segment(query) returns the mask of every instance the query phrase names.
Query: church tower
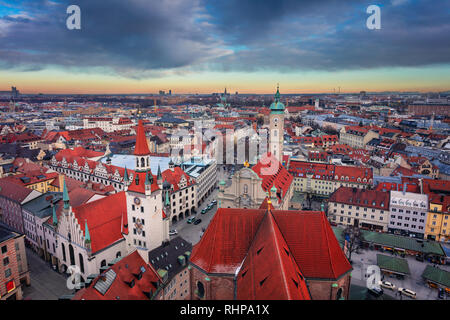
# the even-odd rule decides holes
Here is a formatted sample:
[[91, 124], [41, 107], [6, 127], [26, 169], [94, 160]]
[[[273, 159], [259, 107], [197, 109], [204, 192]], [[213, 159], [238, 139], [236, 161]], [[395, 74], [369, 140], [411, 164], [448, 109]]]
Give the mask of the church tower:
[[283, 103], [281, 103], [280, 98], [279, 86], [277, 86], [277, 90], [274, 101], [270, 107], [270, 112], [269, 119], [270, 123], [269, 142], [269, 150], [273, 156], [275, 156], [282, 163], [283, 150], [284, 134], [284, 115], [285, 107]]

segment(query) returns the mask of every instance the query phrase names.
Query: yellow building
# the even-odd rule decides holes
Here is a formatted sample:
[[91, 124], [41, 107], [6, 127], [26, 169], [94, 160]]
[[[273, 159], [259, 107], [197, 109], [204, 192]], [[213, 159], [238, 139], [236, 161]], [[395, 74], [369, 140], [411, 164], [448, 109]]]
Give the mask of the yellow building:
[[27, 174], [20, 174], [4, 178], [12, 181], [11, 182], [22, 185], [27, 188], [37, 191], [41, 193], [45, 193], [49, 191], [57, 191], [55, 192], [61, 191], [51, 185], [58, 177], [58, 173], [54, 172], [49, 173]]
[[430, 195], [429, 207], [429, 211], [427, 217], [427, 221], [425, 231], [425, 238], [440, 241], [448, 241], [450, 238], [450, 196], [443, 196], [436, 194]]

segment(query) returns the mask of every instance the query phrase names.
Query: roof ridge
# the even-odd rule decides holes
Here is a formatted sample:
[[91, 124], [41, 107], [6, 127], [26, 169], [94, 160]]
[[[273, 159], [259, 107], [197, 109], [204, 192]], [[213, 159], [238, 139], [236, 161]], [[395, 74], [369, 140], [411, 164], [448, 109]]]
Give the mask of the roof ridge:
[[320, 212], [321, 216], [324, 223], [322, 223], [322, 228], [324, 228], [324, 232], [326, 237], [327, 246], [327, 250], [329, 257], [328, 261], [329, 261], [331, 268], [333, 274], [335, 278], [337, 278], [333, 263], [332, 262], [330, 246], [328, 245], [329, 243], [329, 239], [328, 232], [326, 226], [326, 225], [328, 222], [325, 216], [324, 212]]
[[277, 230], [287, 247], [289, 251], [290, 255], [289, 257], [292, 256], [292, 252], [291, 252], [283, 235], [280, 230], [278, 225], [274, 219], [273, 215], [269, 212], [268, 215], [270, 217], [269, 220], [270, 226], [274, 233], [272, 237], [273, 237], [276, 248], [276, 253], [280, 267], [283, 280], [286, 290], [288, 298], [288, 300], [291, 300], [291, 296], [285, 271], [284, 269], [284, 265], [283, 260], [280, 255], [281, 254], [277, 237], [276, 236]]

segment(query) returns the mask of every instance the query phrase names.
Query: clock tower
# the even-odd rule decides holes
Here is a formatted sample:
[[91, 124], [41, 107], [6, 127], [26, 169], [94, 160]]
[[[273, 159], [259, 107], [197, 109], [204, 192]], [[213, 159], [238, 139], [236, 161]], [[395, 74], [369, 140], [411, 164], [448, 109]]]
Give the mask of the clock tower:
[[274, 101], [270, 107], [270, 112], [269, 119], [270, 123], [269, 128], [270, 128], [269, 137], [269, 150], [273, 156], [275, 156], [282, 163], [283, 150], [284, 136], [284, 114], [285, 108], [284, 104], [280, 101], [280, 97], [279, 86], [277, 86], [277, 90]]
[[128, 236], [127, 239], [128, 251], [130, 252], [136, 248], [144, 260], [148, 262], [148, 252], [162, 245], [164, 242], [169, 240], [169, 221], [162, 208], [162, 192], [158, 183], [160, 179], [152, 174], [150, 167], [150, 153], [141, 119], [139, 120], [137, 132], [135, 151], [134, 152], [136, 164], [135, 172], [129, 175], [127, 172], [124, 176], [127, 204]]

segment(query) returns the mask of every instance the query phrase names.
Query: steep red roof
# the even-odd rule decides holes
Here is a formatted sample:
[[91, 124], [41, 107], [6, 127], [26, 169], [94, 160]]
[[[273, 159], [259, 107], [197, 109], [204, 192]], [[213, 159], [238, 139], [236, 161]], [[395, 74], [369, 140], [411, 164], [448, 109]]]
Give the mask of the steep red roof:
[[33, 190], [25, 187], [25, 186], [15, 183], [12, 182], [4, 178], [0, 180], [0, 196], [16, 201], [20, 203], [25, 200], [30, 193], [34, 191]]
[[[96, 284], [102, 281], [102, 275], [99, 275], [91, 284], [88, 288], [84, 288], [77, 292], [73, 298], [73, 300], [149, 300], [152, 294], [156, 292], [158, 283], [162, 280], [160, 278], [153, 268], [144, 261], [137, 251], [134, 252], [125, 257], [104, 272], [106, 272], [113, 270], [116, 275], [116, 277], [104, 294], [96, 289]], [[130, 282], [134, 280], [134, 285], [131, 289]], [[142, 277], [138, 280], [138, 276], [142, 271]]]
[[325, 279], [337, 279], [352, 269], [350, 264], [345, 256], [333, 231], [323, 212], [305, 211], [273, 211], [274, 218], [278, 225], [302, 273], [306, 278]]
[[[307, 278], [324, 279], [336, 279], [352, 269], [339, 244], [324, 214], [320, 212], [308, 211], [280, 211], [274, 210], [269, 214], [264, 210], [250, 209], [227, 209], [221, 208], [217, 212], [203, 236], [198, 244], [194, 246], [191, 258], [191, 262], [208, 273], [236, 274], [249, 252], [251, 245], [256, 240], [257, 230], [265, 226], [260, 236], [280, 245], [283, 237], [287, 247], [302, 274]], [[284, 259], [283, 273], [292, 275], [292, 270]], [[269, 226], [262, 225], [263, 219], [267, 219], [269, 215], [273, 216], [274, 221], [266, 222]], [[271, 254], [266, 260], [266, 264], [273, 264], [273, 260], [267, 261], [277, 256]], [[275, 229], [275, 223], [279, 230], [279, 235]], [[285, 253], [283, 248], [280, 253]]]
[[[277, 188], [277, 192], [278, 198], [284, 198], [293, 180], [293, 177], [279, 161], [269, 152], [261, 157], [260, 161], [256, 165], [251, 168], [262, 180], [262, 189], [266, 192], [274, 186]], [[281, 197], [278, 194], [282, 190]]]
[[68, 148], [60, 151], [58, 153], [59, 156], [67, 157], [71, 156], [75, 157], [92, 158], [101, 156], [105, 153], [86, 149], [82, 147], [77, 147], [73, 149]]
[[303, 275], [298, 267], [288, 246], [285, 241], [277, 224], [271, 214], [267, 213], [260, 225], [237, 276], [237, 300], [310, 300], [310, 295]]
[[235, 274], [236, 269], [240, 266], [246, 254], [264, 214], [265, 210], [246, 209], [243, 215], [243, 210], [239, 209], [221, 209], [218, 210], [198, 244], [193, 249], [191, 257], [191, 261], [196, 265], [208, 273], [214, 273]]
[[[138, 193], [145, 194], [145, 182], [146, 172], [133, 172], [133, 179], [128, 187], [128, 191], [136, 192]], [[153, 192], [160, 189], [157, 183], [157, 178], [155, 175], [151, 175], [153, 176], [153, 182], [151, 186], [151, 192]], [[136, 184], [136, 175], [138, 178], [138, 184]], [[148, 174], [151, 174], [150, 170]], [[131, 170], [128, 174], [130, 175]]]
[[84, 235], [85, 229], [85, 220], [87, 223], [91, 239], [91, 248], [93, 253], [94, 253], [110, 245], [123, 238], [122, 232], [124, 227], [122, 224], [123, 220], [123, 216], [127, 216], [126, 199], [125, 192], [120, 192], [118, 193], [80, 206], [72, 209]]
[[193, 180], [179, 167], [175, 167], [174, 166], [173, 171], [170, 169], [168, 169], [162, 172], [162, 176], [163, 180], [168, 182], [172, 185], [174, 189], [172, 190], [176, 191], [180, 189], [180, 181], [183, 175], [187, 182], [185, 186], [189, 186], [193, 184]]
[[139, 120], [138, 124], [136, 142], [134, 153], [134, 155], [149, 155], [150, 153], [144, 129], [142, 122], [142, 120]]

